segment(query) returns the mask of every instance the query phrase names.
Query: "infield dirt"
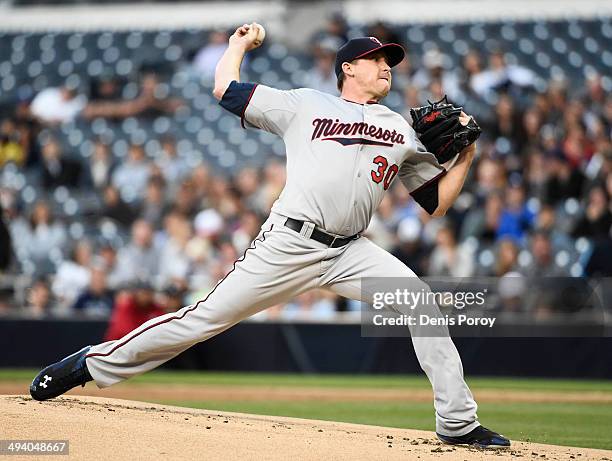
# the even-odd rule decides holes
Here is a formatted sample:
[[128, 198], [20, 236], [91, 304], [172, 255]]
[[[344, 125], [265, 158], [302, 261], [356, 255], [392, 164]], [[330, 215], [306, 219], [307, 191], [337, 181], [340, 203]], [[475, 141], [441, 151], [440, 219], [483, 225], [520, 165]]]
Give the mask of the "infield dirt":
[[[0, 426], [2, 439], [70, 440], [70, 459], [98, 460], [136, 459], [279, 460], [447, 460], [589, 460], [612, 461], [612, 451], [556, 446], [513, 441], [513, 448], [505, 450], [482, 450], [460, 447], [450, 447], [440, 443], [431, 432], [292, 418], [264, 416], [202, 410], [96, 397], [74, 396], [63, 397], [45, 402], [36, 402], [25, 396], [3, 395], [0, 399]], [[27, 458], [11, 456], [14, 460]]]

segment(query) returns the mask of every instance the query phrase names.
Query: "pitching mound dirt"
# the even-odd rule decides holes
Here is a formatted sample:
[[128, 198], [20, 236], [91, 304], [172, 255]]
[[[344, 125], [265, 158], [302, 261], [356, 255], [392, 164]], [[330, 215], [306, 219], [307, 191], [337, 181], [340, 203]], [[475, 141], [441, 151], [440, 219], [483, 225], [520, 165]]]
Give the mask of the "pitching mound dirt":
[[35, 402], [27, 396], [0, 396], [0, 426], [2, 439], [70, 440], [70, 458], [91, 460], [142, 459], [271, 460], [408, 460], [498, 460], [522, 458], [532, 460], [612, 460], [611, 451], [554, 446], [521, 442], [515, 442], [510, 450], [480, 450], [442, 445], [430, 432], [291, 418], [263, 416], [201, 410], [95, 397], [65, 397], [46, 402]]

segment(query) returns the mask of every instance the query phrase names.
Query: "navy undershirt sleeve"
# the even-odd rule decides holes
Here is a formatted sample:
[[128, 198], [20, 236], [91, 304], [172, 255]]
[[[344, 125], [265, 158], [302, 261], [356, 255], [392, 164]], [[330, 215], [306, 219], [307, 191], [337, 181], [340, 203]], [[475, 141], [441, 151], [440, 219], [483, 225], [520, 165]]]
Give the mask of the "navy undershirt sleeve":
[[438, 186], [439, 179], [447, 173], [444, 169], [441, 173], [411, 193], [411, 195], [417, 203], [431, 215], [437, 208], [439, 203]]
[[233, 80], [228, 87], [219, 103], [223, 108], [242, 118], [256, 85], [252, 83], [239, 83]]

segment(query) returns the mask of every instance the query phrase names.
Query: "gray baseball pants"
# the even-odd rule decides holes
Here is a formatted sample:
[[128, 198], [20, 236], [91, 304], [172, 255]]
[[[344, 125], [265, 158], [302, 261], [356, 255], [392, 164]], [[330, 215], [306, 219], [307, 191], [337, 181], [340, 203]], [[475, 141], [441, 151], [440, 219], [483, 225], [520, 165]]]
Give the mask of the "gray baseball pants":
[[[246, 318], [270, 306], [287, 301], [297, 295], [314, 288], [328, 289], [342, 296], [371, 303], [371, 295], [361, 292], [360, 279], [366, 277], [416, 277], [414, 272], [393, 256], [363, 236], [340, 248], [331, 248], [283, 226], [284, 217], [273, 212], [262, 228], [260, 233], [229, 273], [215, 287], [204, 300], [171, 313], [150, 320], [120, 339], [93, 346], [86, 357], [87, 368], [99, 388], [104, 388], [156, 368], [195, 344], [206, 340], [220, 333]], [[458, 436], [469, 432], [479, 425], [476, 414], [477, 406], [464, 379], [460, 355], [449, 336], [423, 337], [412, 333], [412, 342], [420, 364], [432, 384], [436, 417], [436, 431], [444, 435]], [[439, 309], [435, 306], [426, 308], [435, 310], [439, 316]]]

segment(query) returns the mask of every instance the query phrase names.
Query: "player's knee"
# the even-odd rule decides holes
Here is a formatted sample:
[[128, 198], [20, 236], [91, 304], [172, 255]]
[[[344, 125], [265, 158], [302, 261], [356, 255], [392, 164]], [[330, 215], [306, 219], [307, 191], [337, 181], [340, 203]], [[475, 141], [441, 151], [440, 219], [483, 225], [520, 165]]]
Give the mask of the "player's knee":
[[217, 328], [223, 328], [233, 324], [240, 320], [236, 314], [236, 310], [232, 309], [227, 306], [225, 308], [213, 305], [209, 302], [200, 302], [197, 306], [198, 316], [203, 323], [203, 324]]

